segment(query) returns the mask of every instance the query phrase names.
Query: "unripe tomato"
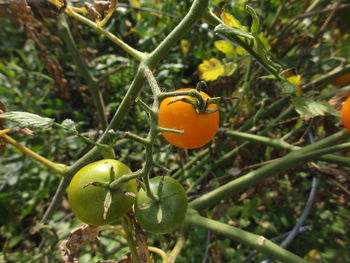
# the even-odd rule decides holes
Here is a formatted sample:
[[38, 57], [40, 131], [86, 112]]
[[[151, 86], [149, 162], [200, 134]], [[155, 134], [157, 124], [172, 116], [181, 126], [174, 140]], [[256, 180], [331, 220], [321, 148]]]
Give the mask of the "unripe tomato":
[[348, 73], [346, 74], [341, 76], [337, 78], [331, 82], [332, 85], [340, 87], [345, 86], [350, 84], [350, 73]]
[[341, 110], [342, 121], [344, 126], [349, 132], [350, 134], [350, 97], [348, 97], [344, 103]]
[[153, 194], [157, 196], [160, 183], [163, 183], [162, 190], [158, 197], [160, 201], [153, 201], [142, 188], [138, 193], [136, 200], [135, 211], [136, 217], [143, 229], [149, 232], [161, 234], [172, 232], [183, 223], [187, 209], [188, 203], [185, 191], [181, 184], [171, 177], [165, 176], [166, 177], [158, 176], [150, 179], [150, 188]]
[[68, 188], [68, 201], [71, 209], [76, 217], [88, 224], [96, 226], [112, 223], [122, 216], [130, 209], [134, 202], [134, 198], [124, 194], [127, 192], [137, 193], [137, 184], [135, 180], [132, 180], [122, 185], [120, 189], [113, 191], [111, 204], [106, 215], [106, 219], [103, 218], [104, 210], [104, 203], [108, 190], [104, 188], [92, 185], [87, 185], [93, 182], [100, 182], [107, 183], [110, 181], [111, 167], [113, 167], [115, 175], [115, 179], [119, 178], [123, 175], [132, 173], [131, 171], [126, 165], [119, 161], [111, 159], [106, 159], [95, 162], [89, 164], [80, 169], [74, 176]]
[[[158, 124], [160, 127], [179, 130], [183, 130], [184, 134], [179, 134], [168, 132], [162, 132], [163, 137], [171, 144], [181, 148], [191, 149], [198, 148], [205, 145], [211, 141], [217, 132], [219, 125], [219, 113], [218, 111], [211, 113], [199, 114], [193, 105], [182, 101], [177, 101], [173, 103], [169, 104], [171, 102], [185, 97], [192, 98], [188, 96], [176, 96], [174, 97], [168, 97], [163, 100], [160, 105], [159, 111]], [[208, 106], [209, 109], [218, 110], [217, 105], [213, 104]], [[204, 99], [211, 98], [205, 93], [200, 91], [200, 93]], [[176, 90], [179, 91], [191, 90], [190, 88]]]

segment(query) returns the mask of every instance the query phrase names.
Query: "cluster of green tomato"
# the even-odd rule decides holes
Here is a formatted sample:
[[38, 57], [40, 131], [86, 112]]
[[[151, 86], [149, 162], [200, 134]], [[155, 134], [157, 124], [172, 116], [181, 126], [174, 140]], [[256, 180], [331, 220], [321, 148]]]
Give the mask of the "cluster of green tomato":
[[126, 165], [119, 161], [111, 159], [106, 159], [88, 164], [77, 172], [70, 183], [68, 190], [68, 199], [70, 207], [74, 214], [82, 221], [88, 224], [95, 226], [110, 224], [125, 215], [130, 208], [135, 204], [135, 212], [137, 220], [146, 231], [154, 233], [167, 233], [172, 231], [181, 225], [184, 219], [187, 208], [187, 199], [185, 191], [181, 184], [171, 177], [165, 176], [159, 176], [155, 177], [150, 180], [150, 189], [157, 200], [155, 200], [148, 196], [144, 189], [137, 190], [137, 183], [135, 179], [129, 181], [116, 190], [111, 190], [111, 202], [105, 214], [105, 200], [108, 192], [108, 188], [94, 185], [95, 182], [108, 184], [110, 182], [111, 168], [114, 173], [114, 178], [117, 179], [124, 175], [130, 174], [131, 170]]
[[[68, 199], [71, 210], [80, 220], [90, 225], [98, 226], [112, 223], [126, 214], [129, 209], [134, 205], [136, 219], [144, 230], [153, 233], [170, 233], [183, 223], [188, 205], [186, 193], [182, 185], [174, 179], [168, 176], [159, 176], [149, 179], [149, 186], [151, 194], [146, 192], [143, 188], [137, 191], [138, 185], [134, 178], [115, 190], [108, 189], [108, 185], [111, 180], [111, 174], [117, 179], [124, 175], [131, 174], [131, 170], [126, 165], [119, 161], [111, 159], [105, 159], [86, 165], [75, 174], [68, 188]], [[186, 98], [194, 99], [185, 95], [165, 98], [160, 105], [158, 123], [160, 127], [185, 131], [181, 134], [165, 132], [161, 133], [168, 142], [178, 147], [192, 149], [200, 147], [208, 143], [214, 137], [219, 125], [219, 113], [215, 104], [211, 104], [207, 107], [213, 110], [212, 113], [199, 114], [194, 106], [180, 100]], [[210, 97], [203, 92], [199, 92], [205, 100]], [[111, 202], [106, 202], [106, 197], [109, 192]], [[109, 205], [106, 210], [106, 203]]]

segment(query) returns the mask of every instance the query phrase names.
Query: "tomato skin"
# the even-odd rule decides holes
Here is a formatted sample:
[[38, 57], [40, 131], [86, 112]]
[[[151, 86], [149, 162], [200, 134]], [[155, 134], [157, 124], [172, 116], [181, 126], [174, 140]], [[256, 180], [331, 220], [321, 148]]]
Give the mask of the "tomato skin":
[[332, 81], [331, 84], [335, 86], [340, 87], [345, 86], [350, 84], [350, 73], [348, 73], [346, 74], [341, 76]]
[[76, 217], [85, 223], [96, 226], [109, 224], [115, 221], [126, 213], [131, 207], [135, 201], [133, 197], [127, 196], [123, 193], [128, 192], [132, 192], [136, 194], [137, 190], [137, 184], [135, 180], [132, 180], [123, 185], [121, 189], [112, 193], [112, 202], [107, 214], [106, 219], [103, 219], [104, 207], [104, 203], [107, 192], [104, 188], [91, 185], [83, 187], [92, 182], [101, 182], [108, 183], [110, 179], [110, 167], [106, 163], [112, 164], [115, 172], [115, 180], [123, 175], [132, 173], [131, 171], [126, 165], [119, 161], [111, 159], [106, 159], [95, 162], [89, 164], [80, 169], [74, 176], [68, 188], [68, 201], [71, 209]]
[[[160, 196], [160, 203], [153, 202], [151, 198], [147, 196], [146, 192], [142, 189], [138, 192], [136, 200], [135, 209], [136, 218], [144, 230], [152, 233], [163, 234], [171, 232], [178, 228], [183, 223], [187, 209], [188, 203], [185, 191], [181, 184], [171, 177], [165, 176], [164, 177], [162, 192]], [[150, 179], [150, 186], [152, 193], [157, 194], [159, 184], [163, 180], [163, 176], [158, 176]], [[162, 212], [162, 219], [158, 224], [157, 217], [160, 205]]]
[[342, 106], [341, 110], [341, 114], [342, 120], [344, 126], [348, 131], [350, 134], [350, 97], [348, 97]]
[[[193, 105], [180, 101], [169, 104], [169, 102], [185, 97], [192, 98], [188, 96], [177, 96], [173, 97], [167, 97], [161, 102], [159, 110], [158, 125], [161, 127], [179, 130], [183, 130], [184, 134], [179, 134], [168, 132], [162, 132], [163, 137], [171, 144], [181, 148], [192, 149], [202, 147], [211, 141], [217, 132], [219, 125], [219, 112], [201, 114], [197, 113]], [[211, 103], [208, 108], [216, 110], [218, 109], [217, 105]], [[206, 93], [200, 92], [203, 98], [210, 98]], [[190, 88], [176, 90], [181, 91], [191, 90]]]

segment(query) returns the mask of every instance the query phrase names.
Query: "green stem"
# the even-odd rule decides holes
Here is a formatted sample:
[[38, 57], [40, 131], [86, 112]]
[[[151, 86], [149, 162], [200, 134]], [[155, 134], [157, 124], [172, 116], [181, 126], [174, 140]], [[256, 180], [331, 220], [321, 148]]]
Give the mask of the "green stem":
[[198, 19], [200, 19], [203, 14], [208, 8], [209, 4], [209, 0], [195, 0], [192, 5], [189, 11], [186, 15], [181, 21], [174, 29], [158, 46], [150, 55], [148, 62], [148, 66], [152, 69], [160, 60], [164, 58], [171, 48], [181, 39], [183, 35], [191, 29]]
[[[292, 152], [277, 161], [260, 168], [236, 179], [209, 192], [194, 200], [190, 203], [190, 207], [199, 210], [207, 208], [234, 194], [244, 190], [250, 186], [259, 182], [271, 176], [276, 175], [293, 167], [299, 163], [308, 161], [318, 156], [309, 153], [326, 147], [329, 145], [334, 144], [349, 137], [349, 135], [345, 129], [339, 132], [323, 139], [313, 144], [306, 146], [301, 149]], [[320, 151], [315, 153], [321, 155]], [[335, 147], [332, 151], [337, 151]]]
[[235, 227], [213, 220], [203, 217], [191, 211], [187, 213], [185, 223], [189, 225], [203, 228], [226, 237], [237, 241], [243, 244], [250, 246], [274, 259], [279, 260], [285, 263], [307, 263], [306, 261], [294, 254], [282, 248], [276, 244], [262, 236], [259, 236]]
[[239, 131], [244, 131], [250, 129], [254, 124], [254, 122], [256, 122], [261, 119], [273, 113], [282, 106], [286, 105], [291, 97], [287, 96], [281, 98], [269, 106], [262, 112], [246, 121], [239, 129]]
[[82, 61], [79, 50], [77, 48], [75, 42], [68, 25], [65, 16], [60, 15], [62, 16], [58, 16], [57, 22], [59, 31], [62, 38], [71, 54], [74, 61], [77, 66], [76, 68], [80, 74], [85, 80], [88, 86], [93, 98], [96, 105], [97, 112], [100, 123], [101, 123], [102, 129], [106, 129], [107, 125], [107, 119], [105, 115], [105, 108], [103, 99], [97, 81], [91, 73], [86, 64]]
[[[230, 137], [239, 138], [250, 141], [251, 142], [263, 144], [273, 147], [281, 149], [285, 149], [291, 151], [298, 150], [302, 148], [302, 147], [292, 145], [279, 138], [278, 139], [265, 137], [263, 136], [253, 134], [245, 133], [229, 130], [225, 131], [224, 130], [224, 134], [230, 136]], [[336, 155], [328, 154], [319, 157], [318, 159], [331, 163], [335, 163], [341, 166], [345, 166], [350, 167], [350, 162], [349, 158], [344, 157]]]
[[332, 70], [332, 71], [325, 75], [303, 86], [303, 90], [304, 92], [312, 89], [316, 89], [321, 86], [324, 85], [325, 85], [331, 82], [339, 77], [348, 73], [350, 73], [350, 64], [347, 65], [341, 68]]
[[67, 174], [66, 176], [62, 178], [57, 189], [53, 198], [51, 202], [42, 219], [41, 218], [41, 222], [46, 222], [50, 219], [54, 212], [59, 206], [61, 203], [62, 197], [66, 192], [67, 185], [69, 184], [71, 177]]
[[136, 246], [132, 236], [132, 231], [130, 225], [129, 218], [123, 217], [121, 220], [122, 225], [124, 230], [126, 234], [126, 238], [132, 257], [132, 262], [137, 263], [141, 263], [141, 261], [137, 252]]

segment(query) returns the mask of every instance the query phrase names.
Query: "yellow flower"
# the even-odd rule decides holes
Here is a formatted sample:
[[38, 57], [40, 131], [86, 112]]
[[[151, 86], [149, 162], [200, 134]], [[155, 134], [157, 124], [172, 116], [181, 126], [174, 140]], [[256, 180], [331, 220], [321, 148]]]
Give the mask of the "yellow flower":
[[219, 77], [224, 74], [224, 67], [219, 60], [215, 58], [212, 58], [208, 60], [203, 60], [203, 61], [198, 67], [198, 72], [201, 79], [205, 81], [213, 81], [217, 79]]

